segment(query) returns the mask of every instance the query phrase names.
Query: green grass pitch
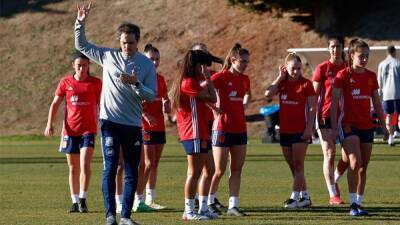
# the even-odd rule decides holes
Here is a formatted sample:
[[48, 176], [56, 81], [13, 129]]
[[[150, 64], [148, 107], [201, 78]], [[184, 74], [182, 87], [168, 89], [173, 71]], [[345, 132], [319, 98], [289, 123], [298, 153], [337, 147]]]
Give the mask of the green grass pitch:
[[[370, 211], [370, 217], [352, 218], [348, 215], [348, 205], [333, 207], [328, 205], [328, 195], [322, 172], [322, 155], [319, 145], [310, 145], [307, 153], [305, 169], [308, 187], [313, 203], [313, 207], [309, 209], [297, 210], [287, 210], [283, 208], [283, 201], [288, 198], [291, 192], [291, 180], [289, 170], [281, 154], [279, 144], [272, 145], [262, 144], [257, 140], [252, 139], [249, 144], [246, 161], [243, 173], [240, 200], [240, 205], [250, 216], [243, 218], [233, 218], [225, 216], [213, 221], [183, 222], [181, 218], [184, 204], [183, 187], [186, 171], [186, 161], [184, 151], [175, 138], [170, 138], [164, 150], [159, 169], [159, 175], [156, 200], [169, 208], [156, 213], [134, 213], [132, 217], [142, 224], [305, 224], [400, 224], [400, 147], [390, 148], [382, 144], [374, 145], [373, 155], [368, 171], [368, 177], [364, 205]], [[96, 150], [92, 164], [92, 177], [88, 199], [89, 214], [67, 214], [70, 204], [68, 184], [68, 171], [65, 156], [57, 151], [58, 145], [58, 138], [51, 139], [15, 137], [12, 138], [0, 138], [0, 224], [16, 224], [21, 225], [50, 224], [54, 225], [71, 224], [104, 224], [104, 211], [101, 190], [101, 178], [102, 162], [100, 146], [96, 146]], [[229, 174], [226, 174], [221, 184], [218, 194], [223, 203], [228, 204], [227, 178]], [[346, 178], [342, 177], [340, 184], [343, 199], [348, 203], [348, 195]]]

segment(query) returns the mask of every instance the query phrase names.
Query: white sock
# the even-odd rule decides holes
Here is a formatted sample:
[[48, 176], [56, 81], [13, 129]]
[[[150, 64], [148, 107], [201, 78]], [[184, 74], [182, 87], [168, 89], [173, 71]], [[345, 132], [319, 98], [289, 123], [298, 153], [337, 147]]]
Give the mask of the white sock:
[[363, 200], [363, 195], [358, 195], [358, 193], [356, 198], [357, 200], [356, 201], [358, 205], [361, 205]]
[[87, 197], [87, 192], [81, 191], [80, 190], [79, 197], [80, 198], [86, 199]]
[[199, 195], [200, 194], [196, 193], [195, 198], [196, 199], [198, 200], [199, 199]]
[[123, 195], [115, 195], [116, 204], [122, 204], [123, 199]]
[[300, 197], [305, 199], [309, 199], [310, 197], [307, 190], [304, 190], [300, 192]]
[[185, 213], [190, 213], [194, 212], [194, 208], [195, 200], [193, 199], [186, 199], [185, 197]]
[[135, 194], [135, 202], [136, 200], [139, 204], [140, 203], [144, 202], [144, 195], [143, 194], [139, 195]]
[[334, 173], [334, 179], [335, 183], [339, 183], [338, 182], [342, 175], [340, 174], [339, 173], [337, 169], [337, 167]]
[[231, 209], [235, 207], [238, 207], [239, 202], [239, 198], [235, 196], [230, 196], [229, 199], [229, 207], [227, 208]]
[[214, 204], [215, 202], [215, 200], [216, 194], [210, 194], [208, 198], [208, 205]]
[[72, 195], [71, 196], [72, 203], [78, 203], [79, 199], [79, 195], [74, 195], [76, 194]]
[[155, 196], [155, 189], [146, 189], [146, 204], [151, 205], [149, 204], [153, 203]]
[[328, 189], [330, 197], [338, 196], [337, 195], [336, 185], [328, 185]]
[[208, 196], [199, 196], [199, 213], [202, 212], [206, 211], [208, 210], [207, 199], [208, 201]]
[[293, 191], [291, 195], [290, 199], [297, 200], [299, 199], [300, 193], [301, 192]]
[[357, 203], [357, 194], [355, 193], [349, 193], [350, 201], [350, 205], [353, 203]]

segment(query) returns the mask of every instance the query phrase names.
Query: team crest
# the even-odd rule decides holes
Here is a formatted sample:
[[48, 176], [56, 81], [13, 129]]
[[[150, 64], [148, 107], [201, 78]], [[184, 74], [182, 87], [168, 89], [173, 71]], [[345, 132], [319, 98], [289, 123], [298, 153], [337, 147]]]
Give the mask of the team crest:
[[343, 129], [345, 133], [349, 133], [351, 130], [350, 126], [349, 125], [345, 125]]
[[144, 133], [143, 136], [143, 140], [146, 141], [150, 141], [151, 138], [149, 133]]
[[219, 143], [224, 143], [225, 141], [225, 135], [224, 134], [220, 134], [220, 136], [219, 134], [217, 139]]

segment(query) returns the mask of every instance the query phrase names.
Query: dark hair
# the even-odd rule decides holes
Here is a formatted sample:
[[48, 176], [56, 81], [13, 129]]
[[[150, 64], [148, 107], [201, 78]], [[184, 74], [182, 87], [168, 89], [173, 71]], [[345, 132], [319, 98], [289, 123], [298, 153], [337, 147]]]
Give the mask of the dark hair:
[[360, 39], [356, 38], [350, 41], [348, 49], [348, 61], [350, 69], [352, 65], [351, 53], [352, 54], [358, 50], [358, 49], [363, 48], [367, 48], [369, 51], [369, 45], [364, 41]]
[[331, 41], [335, 41], [335, 40], [339, 42], [342, 46], [342, 56], [341, 56], [343, 61], [345, 61], [345, 55], [344, 48], [345, 44], [344, 37], [340, 35], [332, 35], [328, 37], [328, 47]]
[[173, 85], [170, 92], [170, 98], [172, 102], [172, 105], [173, 109], [177, 109], [179, 107], [180, 93], [181, 84], [184, 77], [188, 77], [195, 78], [195, 80], [197, 76], [196, 71], [196, 66], [197, 64], [206, 65], [211, 61], [210, 55], [200, 50], [189, 50], [185, 55], [185, 56], [181, 62], [180, 67], [180, 71], [178, 75], [175, 79], [173, 83]]
[[88, 60], [90, 59], [85, 55], [79, 51], [77, 49], [76, 52], [75, 50], [71, 56], [72, 63], [73, 61], [74, 63], [75, 59], [80, 58]]
[[160, 53], [158, 49], [151, 44], [149, 43], [145, 45], [144, 50], [145, 53], [151, 52], [155, 52], [159, 54]]
[[118, 37], [119, 39], [122, 33], [129, 34], [134, 34], [137, 42], [140, 40], [140, 28], [136, 25], [131, 23], [125, 22], [124, 22], [118, 27], [117, 32]]
[[391, 55], [394, 55], [396, 53], [396, 49], [395, 46], [391, 45], [387, 47], [387, 53]]
[[237, 58], [243, 55], [248, 55], [250, 54], [248, 50], [244, 48], [238, 43], [236, 43], [230, 50], [227, 55], [222, 69], [225, 70], [230, 69], [230, 68], [232, 65], [232, 57], [236, 57]]

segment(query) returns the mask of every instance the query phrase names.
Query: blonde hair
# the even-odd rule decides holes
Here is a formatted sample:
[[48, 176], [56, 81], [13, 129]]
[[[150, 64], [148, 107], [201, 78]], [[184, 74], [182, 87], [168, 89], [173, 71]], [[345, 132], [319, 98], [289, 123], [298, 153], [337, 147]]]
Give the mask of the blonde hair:
[[296, 53], [292, 52], [293, 53], [289, 53], [285, 58], [285, 63], [286, 65], [289, 61], [293, 61], [296, 60], [296, 61], [301, 63], [301, 59]]

